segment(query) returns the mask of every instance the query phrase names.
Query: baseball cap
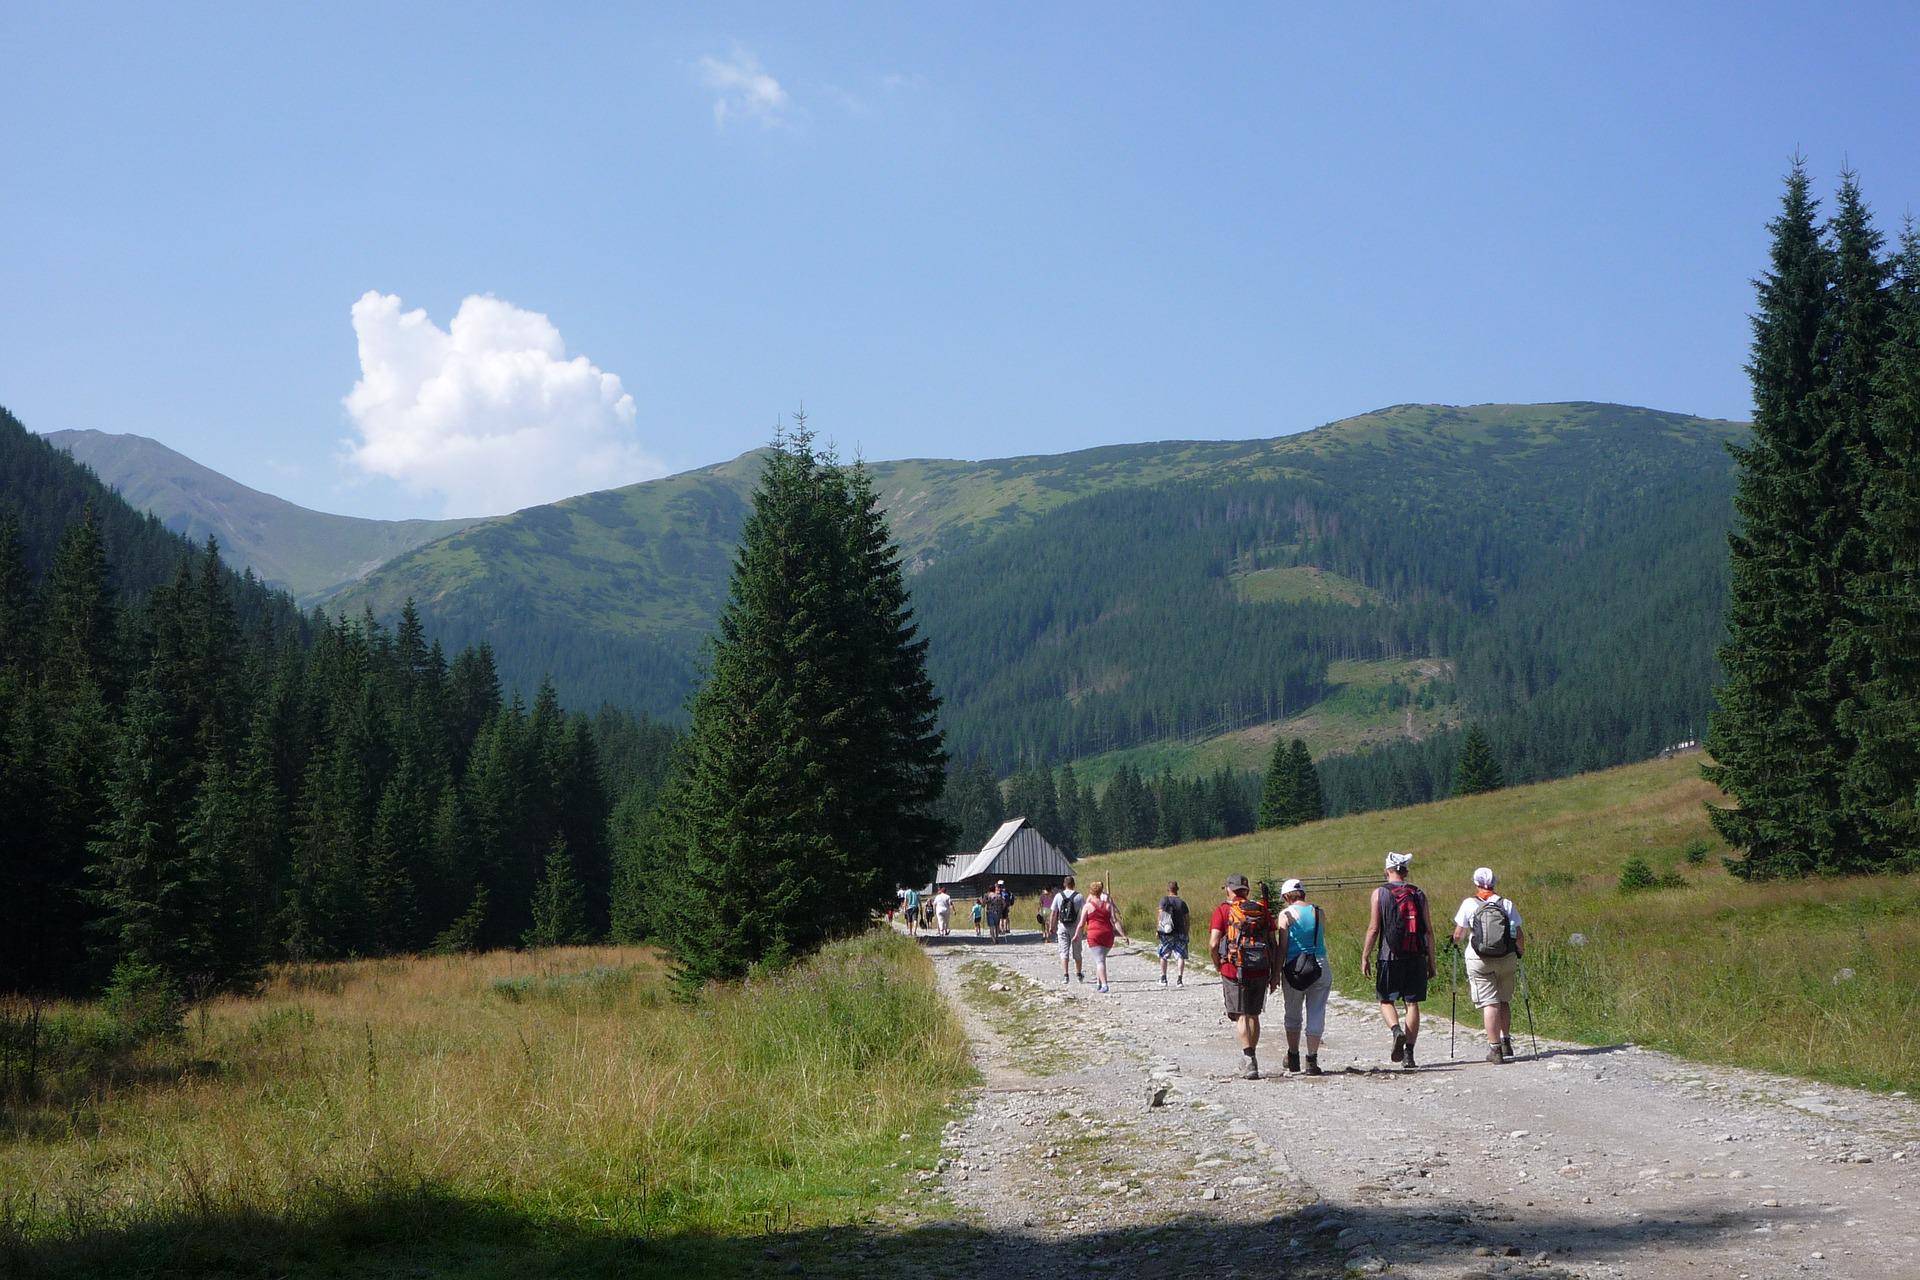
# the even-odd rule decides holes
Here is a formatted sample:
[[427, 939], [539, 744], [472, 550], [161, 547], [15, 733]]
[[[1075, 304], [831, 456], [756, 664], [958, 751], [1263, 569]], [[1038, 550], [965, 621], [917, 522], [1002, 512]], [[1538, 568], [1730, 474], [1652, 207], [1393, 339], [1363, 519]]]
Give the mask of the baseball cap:
[[1305, 891], [1302, 881], [1296, 878], [1289, 878], [1282, 883], [1279, 891], [1282, 896], [1292, 893], [1298, 892], [1304, 895]]
[[1248, 878], [1242, 874], [1235, 874], [1228, 877], [1225, 883], [1225, 887], [1230, 890], [1245, 890], [1249, 888]]

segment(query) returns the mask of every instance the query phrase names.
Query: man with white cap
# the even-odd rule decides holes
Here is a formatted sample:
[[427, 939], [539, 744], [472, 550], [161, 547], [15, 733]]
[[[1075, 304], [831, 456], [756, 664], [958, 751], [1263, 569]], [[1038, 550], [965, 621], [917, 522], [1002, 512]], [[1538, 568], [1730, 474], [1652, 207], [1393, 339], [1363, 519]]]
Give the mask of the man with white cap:
[[[1391, 1060], [1410, 1070], [1416, 1068], [1415, 1049], [1420, 1023], [1420, 1003], [1426, 999], [1429, 981], [1436, 972], [1431, 922], [1425, 893], [1407, 881], [1412, 854], [1392, 851], [1385, 856], [1386, 883], [1373, 892], [1362, 956], [1362, 974], [1376, 976], [1376, 989], [1383, 1018], [1392, 1035]], [[1399, 1015], [1398, 1002], [1407, 1004], [1404, 1028]]]
[[1523, 945], [1522, 920], [1511, 900], [1495, 893], [1496, 875], [1489, 867], [1480, 867], [1473, 872], [1474, 893], [1463, 900], [1454, 918], [1453, 940], [1466, 946], [1466, 967], [1473, 1004], [1481, 1010], [1489, 1043], [1488, 1062], [1500, 1063], [1514, 1059], [1511, 1037], [1511, 1007]]

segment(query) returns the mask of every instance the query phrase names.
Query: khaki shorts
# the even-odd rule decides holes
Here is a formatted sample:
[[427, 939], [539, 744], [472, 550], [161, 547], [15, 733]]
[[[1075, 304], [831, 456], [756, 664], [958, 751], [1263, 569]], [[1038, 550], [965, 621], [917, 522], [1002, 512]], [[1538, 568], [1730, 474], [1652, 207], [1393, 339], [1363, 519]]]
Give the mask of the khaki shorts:
[[1465, 965], [1473, 1003], [1476, 1008], [1484, 1008], [1491, 1005], [1512, 1003], [1515, 989], [1519, 958], [1515, 955], [1489, 959], [1478, 956], [1468, 947]]

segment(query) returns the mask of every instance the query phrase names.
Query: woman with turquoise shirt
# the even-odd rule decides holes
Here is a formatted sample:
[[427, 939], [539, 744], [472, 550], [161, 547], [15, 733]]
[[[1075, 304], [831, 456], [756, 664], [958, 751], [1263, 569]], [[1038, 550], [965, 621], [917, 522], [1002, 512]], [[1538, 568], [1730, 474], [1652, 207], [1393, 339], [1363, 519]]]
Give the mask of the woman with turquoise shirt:
[[[1323, 913], [1319, 907], [1306, 902], [1307, 892], [1299, 879], [1288, 879], [1281, 885], [1281, 897], [1285, 905], [1276, 922], [1287, 939], [1287, 956], [1280, 987], [1284, 1000], [1284, 1026], [1287, 1042], [1286, 1069], [1290, 1072], [1303, 1072], [1299, 1046], [1304, 1029], [1306, 1044], [1304, 1075], [1316, 1076], [1324, 1074], [1317, 1061], [1325, 1025], [1326, 1010], [1331, 988], [1331, 969], [1326, 946]], [[1319, 977], [1302, 990], [1285, 977], [1296, 957], [1309, 953], [1318, 961]]]

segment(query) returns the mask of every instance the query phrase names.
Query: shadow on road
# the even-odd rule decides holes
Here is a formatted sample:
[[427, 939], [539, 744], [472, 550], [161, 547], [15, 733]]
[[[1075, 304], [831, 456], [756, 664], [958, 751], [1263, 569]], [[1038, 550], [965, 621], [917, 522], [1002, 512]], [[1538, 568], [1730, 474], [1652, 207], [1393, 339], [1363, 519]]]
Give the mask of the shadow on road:
[[[1082, 1274], [1093, 1261], [1107, 1274], [1154, 1277], [1221, 1273], [1223, 1259], [1264, 1259], [1259, 1272], [1313, 1278], [1343, 1275], [1351, 1261], [1379, 1258], [1391, 1265], [1448, 1262], [1462, 1278], [1506, 1273], [1508, 1251], [1532, 1261], [1525, 1273], [1534, 1280], [1568, 1277], [1565, 1267], [1701, 1251], [1752, 1230], [1759, 1220], [1746, 1211], [1699, 1213], [1641, 1202], [1641, 1214], [1612, 1223], [1573, 1219], [1524, 1207], [1297, 1207], [1248, 1223], [1193, 1216], [1155, 1227], [1078, 1230], [1067, 1240], [1035, 1227], [994, 1231], [946, 1221], [899, 1227], [854, 1223], [726, 1235], [635, 1236], [575, 1218], [538, 1218], [507, 1207], [423, 1187], [338, 1203], [332, 1210], [296, 1218], [211, 1211], [82, 1230], [56, 1241], [25, 1244], [9, 1232], [0, 1236], [0, 1260], [9, 1274], [29, 1277], [222, 1275], [308, 1278], [341, 1276], [592, 1277], [781, 1275], [870, 1276], [903, 1264], [940, 1276], [1060, 1277]], [[1777, 1223], [1794, 1215], [1774, 1208], [1766, 1217]]]

